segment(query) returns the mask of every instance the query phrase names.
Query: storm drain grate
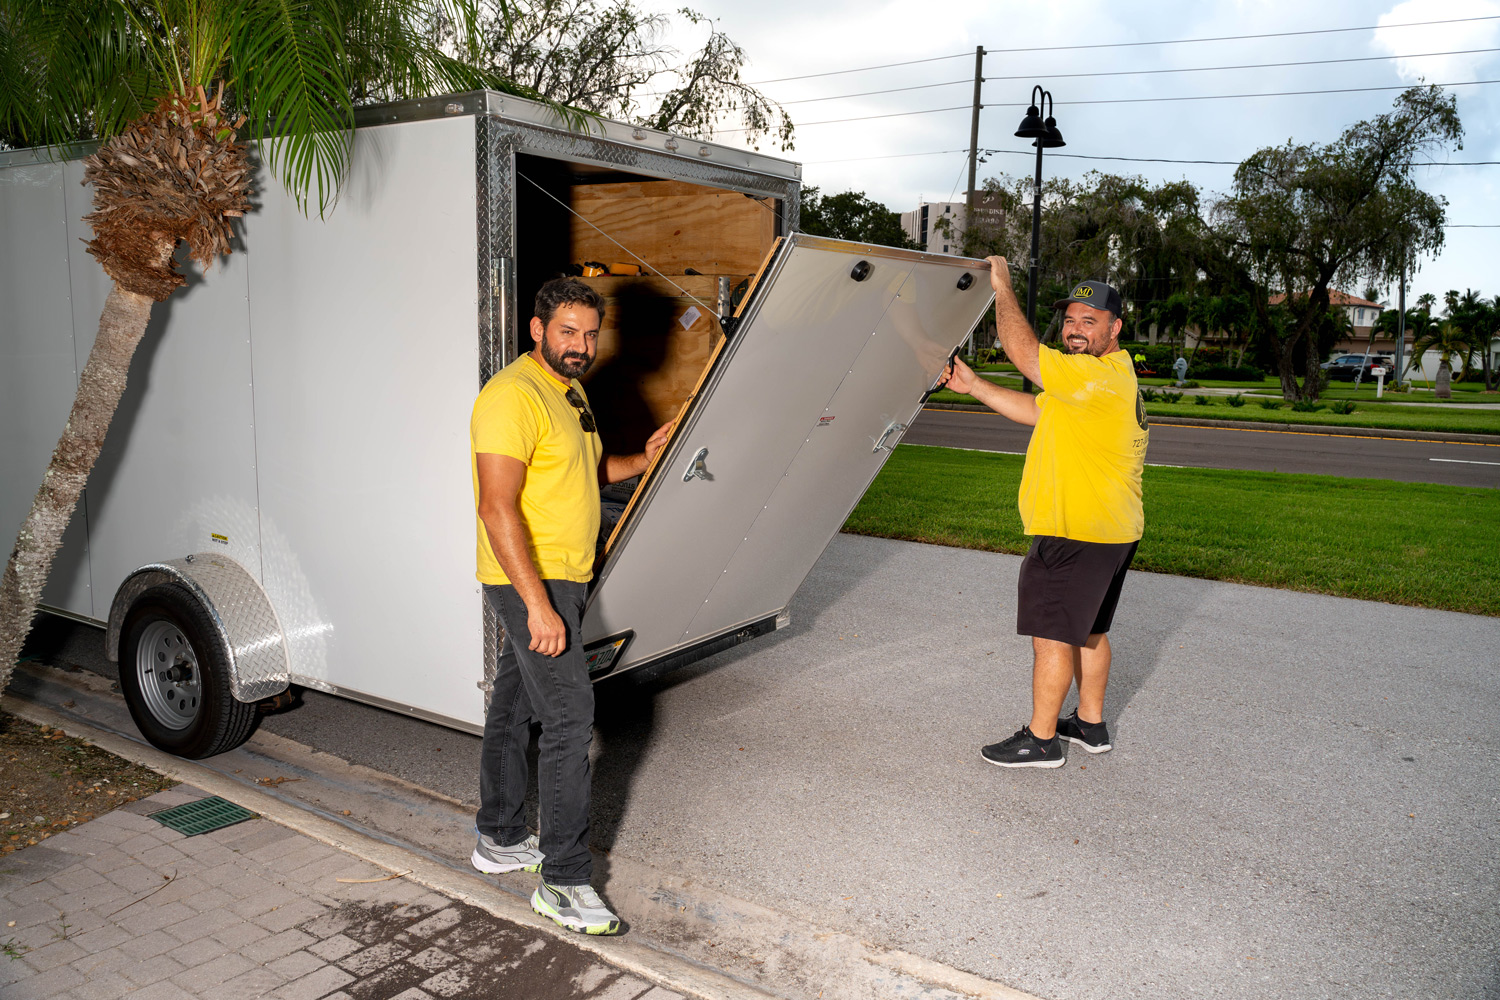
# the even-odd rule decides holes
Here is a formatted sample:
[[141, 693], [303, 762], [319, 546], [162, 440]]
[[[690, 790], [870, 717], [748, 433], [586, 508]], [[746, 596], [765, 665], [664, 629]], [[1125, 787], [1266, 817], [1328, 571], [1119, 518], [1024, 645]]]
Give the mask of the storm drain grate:
[[206, 798], [149, 814], [150, 818], [186, 836], [194, 836], [227, 827], [249, 819], [258, 818], [256, 814], [217, 796]]

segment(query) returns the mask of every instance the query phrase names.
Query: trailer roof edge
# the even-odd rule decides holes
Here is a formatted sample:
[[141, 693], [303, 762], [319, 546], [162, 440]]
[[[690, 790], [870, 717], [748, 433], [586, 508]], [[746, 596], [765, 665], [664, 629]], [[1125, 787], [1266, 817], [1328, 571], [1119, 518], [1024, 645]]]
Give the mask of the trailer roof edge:
[[[355, 107], [355, 128], [456, 116], [489, 116], [562, 131], [575, 131], [552, 106], [536, 101], [492, 91], [475, 91]], [[591, 116], [582, 134], [652, 151], [688, 162], [709, 162], [797, 181], [802, 177], [801, 163], [753, 151]], [[58, 147], [40, 147], [0, 150], [0, 167], [72, 160], [91, 154], [99, 144], [91, 142]]]

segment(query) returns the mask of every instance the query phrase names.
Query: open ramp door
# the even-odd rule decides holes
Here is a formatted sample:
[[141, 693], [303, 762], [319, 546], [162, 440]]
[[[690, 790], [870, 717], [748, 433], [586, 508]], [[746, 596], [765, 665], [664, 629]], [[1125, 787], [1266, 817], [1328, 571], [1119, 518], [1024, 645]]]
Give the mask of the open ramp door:
[[951, 354], [983, 316], [992, 299], [986, 265], [977, 261], [799, 235], [784, 240], [765, 268], [742, 313], [739, 327], [724, 346], [625, 520], [592, 596], [583, 627], [586, 649], [616, 636], [626, 641], [597, 664], [615, 672], [667, 660], [747, 629], [764, 631], [784, 608], [891, 453]]

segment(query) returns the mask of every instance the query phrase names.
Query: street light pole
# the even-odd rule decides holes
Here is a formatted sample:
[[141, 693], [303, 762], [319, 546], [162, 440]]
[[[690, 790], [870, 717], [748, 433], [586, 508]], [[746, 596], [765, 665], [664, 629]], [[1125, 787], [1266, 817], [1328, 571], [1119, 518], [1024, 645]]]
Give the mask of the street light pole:
[[[1035, 171], [1033, 189], [1033, 214], [1026, 314], [1028, 325], [1036, 332], [1036, 312], [1039, 289], [1039, 263], [1043, 149], [1066, 146], [1052, 113], [1052, 95], [1037, 84], [1032, 91], [1030, 107], [1015, 135], [1022, 138], [1032, 138], [1036, 150]], [[1023, 391], [1030, 392], [1033, 384], [1023, 375]], [[1044, 121], [1041, 116], [1041, 107], [1045, 104], [1047, 115]]]

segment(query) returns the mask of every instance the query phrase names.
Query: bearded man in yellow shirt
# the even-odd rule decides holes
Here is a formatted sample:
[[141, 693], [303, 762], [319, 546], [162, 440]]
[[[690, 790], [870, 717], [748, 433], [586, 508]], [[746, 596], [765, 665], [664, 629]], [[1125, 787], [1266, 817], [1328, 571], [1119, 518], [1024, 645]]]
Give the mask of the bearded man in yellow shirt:
[[[1035, 426], [1027, 451], [1019, 499], [1024, 531], [1034, 539], [1020, 569], [1017, 631], [1033, 637], [1033, 714], [1029, 723], [1008, 739], [982, 748], [983, 759], [1002, 767], [1059, 767], [1065, 763], [1064, 740], [1097, 754], [1113, 748], [1102, 713], [1112, 654], [1107, 636], [1126, 573], [1144, 529], [1141, 482], [1148, 433], [1131, 356], [1119, 348], [1122, 302], [1119, 292], [1102, 282], [1082, 281], [1055, 308], [1066, 308], [1062, 326], [1063, 352], [1041, 344], [1026, 321], [1012, 289], [1006, 259], [990, 257], [999, 338], [1007, 358], [1043, 390], [1036, 396], [993, 385], [955, 358], [945, 377], [947, 388], [970, 395], [1012, 421]], [[1079, 692], [1077, 709], [1066, 718], [1058, 718], [1065, 699], [1075, 682]]]
[[[533, 910], [570, 929], [594, 935], [619, 933], [622, 923], [591, 887], [592, 860], [589, 847], [590, 747], [594, 714], [593, 693], [582, 650], [581, 625], [600, 524], [600, 486], [642, 474], [668, 438], [670, 423], [656, 430], [640, 454], [606, 456], [587, 397], [577, 379], [593, 364], [605, 303], [599, 293], [577, 279], [554, 279], [539, 289], [530, 329], [536, 348], [496, 374], [481, 391], [471, 416], [471, 464], [477, 516], [477, 577], [505, 632], [481, 746], [480, 805], [476, 815], [478, 838], [470, 863], [481, 872], [541, 871], [541, 880], [532, 898]], [[524, 826], [524, 802], [529, 780], [526, 754], [532, 720], [540, 722], [539, 759], [540, 838]]]

